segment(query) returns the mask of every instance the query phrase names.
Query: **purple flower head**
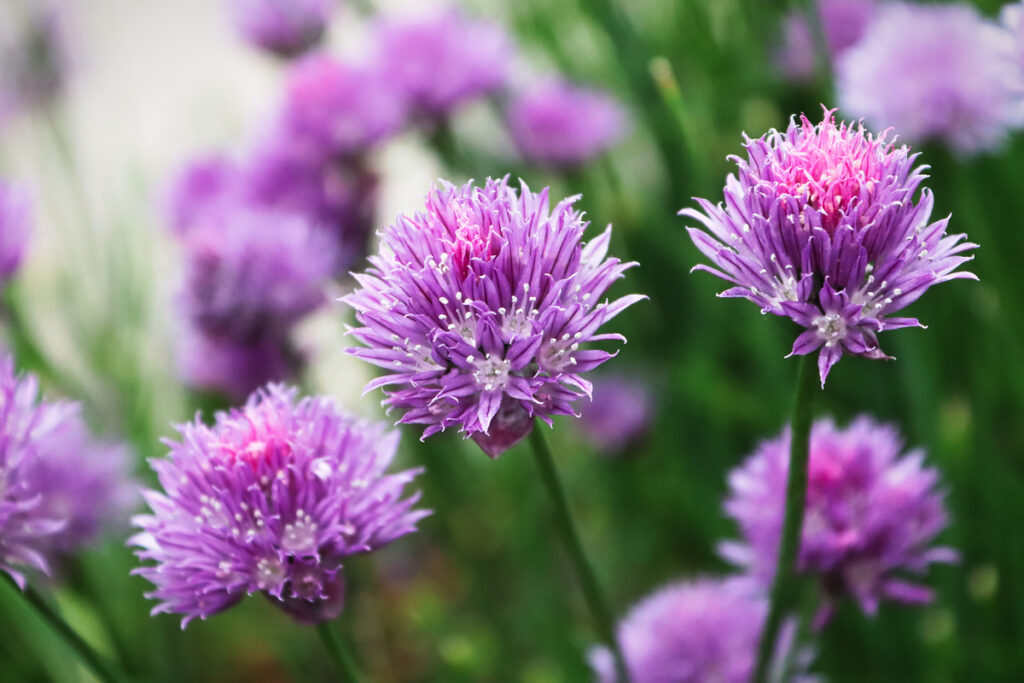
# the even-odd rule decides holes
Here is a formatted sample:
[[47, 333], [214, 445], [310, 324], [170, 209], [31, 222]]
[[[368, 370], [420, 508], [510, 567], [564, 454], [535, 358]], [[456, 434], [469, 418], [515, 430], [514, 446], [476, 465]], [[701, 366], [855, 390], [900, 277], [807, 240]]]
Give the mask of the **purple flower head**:
[[[948, 525], [942, 494], [936, 491], [940, 473], [923, 465], [923, 450], [902, 454], [902, 441], [896, 429], [861, 416], [845, 429], [838, 429], [830, 419], [817, 420], [812, 429], [807, 497], [798, 566], [802, 573], [817, 575], [828, 600], [817, 621], [822, 624], [830, 615], [833, 601], [846, 594], [852, 596], [866, 613], [874, 613], [883, 598], [914, 603], [931, 601], [931, 591], [899, 577], [904, 573], [922, 574], [932, 562], [955, 562], [956, 554], [948, 548], [930, 547], [937, 535]], [[724, 508], [738, 523], [744, 541], [723, 543], [722, 556], [747, 569], [752, 577], [767, 587], [773, 579], [784, 512], [790, 441], [788, 429], [779, 438], [763, 442], [752, 456], [729, 476], [730, 491]]]
[[207, 334], [225, 336], [238, 341], [247, 341], [282, 332], [324, 302], [324, 287], [331, 274], [335, 260], [331, 243], [324, 233], [301, 218], [288, 214], [241, 209], [218, 215], [217, 219], [190, 232], [186, 241], [187, 269], [184, 304], [189, 319]]
[[686, 208], [679, 213], [701, 222], [707, 231], [689, 227], [690, 238], [713, 265], [696, 266], [735, 285], [719, 296], [748, 298], [765, 312], [788, 317], [807, 329], [796, 338], [791, 354], [804, 355], [820, 350], [818, 364], [822, 383], [844, 352], [869, 358], [890, 358], [879, 349], [876, 335], [879, 331], [921, 325], [915, 318], [889, 317], [921, 296], [931, 285], [955, 278], [977, 278], [956, 268], [972, 257], [961, 255], [978, 245], [963, 241], [965, 235], [946, 235], [948, 218], [929, 223], [934, 198], [926, 188], [914, 197], [925, 175], [908, 149], [867, 133], [863, 127], [837, 123], [828, 111], [822, 124], [814, 125], [804, 116], [783, 132], [773, 130], [760, 139], [746, 139], [747, 158], [732, 157], [740, 171], [726, 180], [724, 205], [697, 198], [701, 211]]
[[343, 607], [342, 563], [347, 556], [375, 550], [410, 532], [428, 512], [412, 509], [419, 494], [402, 498], [404, 488], [420, 470], [385, 474], [397, 447], [399, 433], [347, 416], [328, 398], [297, 398], [297, 391], [272, 384], [252, 395], [244, 408], [218, 413], [212, 428], [197, 421], [177, 426], [181, 441], [168, 441], [169, 458], [152, 461], [163, 490], [144, 492], [152, 513], [133, 519], [141, 531], [130, 540], [141, 560], [154, 562], [134, 570], [156, 586], [147, 596], [161, 601], [152, 611], [183, 614], [183, 627], [195, 617], [204, 618], [229, 607], [245, 595], [260, 591], [284, 611], [306, 623], [335, 618]]
[[191, 160], [175, 177], [168, 188], [164, 206], [168, 224], [178, 236], [184, 236], [197, 225], [207, 220], [218, 211], [235, 209], [235, 196], [239, 171], [234, 163], [223, 155], [212, 154]]
[[63, 21], [64, 17], [55, 5], [29, 3], [23, 16], [11, 16], [17, 13], [8, 8], [0, 10], [0, 21], [9, 32], [11, 26], [18, 26], [12, 35], [5, 35], [5, 31], [0, 31], [0, 65], [0, 122], [12, 114], [48, 106], [58, 98], [65, 89], [70, 63]]
[[232, 7], [235, 23], [240, 33], [252, 44], [281, 57], [290, 58], [299, 55], [320, 43], [330, 19], [333, 0], [232, 0]]
[[[819, 13], [830, 57], [833, 61], [861, 39], [878, 6], [877, 0], [818, 0], [816, 9]], [[815, 74], [815, 52], [814, 41], [803, 10], [794, 10], [786, 17], [784, 25], [784, 44], [778, 56], [779, 66], [786, 75], [797, 80], [807, 80]]]
[[916, 142], [940, 138], [958, 152], [966, 154], [997, 148], [1008, 130], [1024, 122], [1024, 107], [1019, 94], [1024, 75], [1013, 59], [1013, 37], [1001, 27], [983, 17], [969, 4], [925, 5], [894, 3], [880, 7], [861, 41], [844, 53], [837, 65], [837, 89], [842, 110], [863, 118], [875, 128], [893, 127], [901, 137]]
[[378, 30], [378, 59], [388, 80], [393, 81], [404, 94], [412, 108], [426, 116], [439, 117], [450, 113], [458, 104], [501, 88], [505, 83], [512, 50], [508, 37], [499, 25], [469, 18], [453, 8], [443, 11], [435, 11], [421, 17], [392, 20], [383, 23]]
[[16, 272], [20, 266], [33, 224], [32, 205], [29, 193], [22, 186], [0, 180], [0, 285], [9, 280]]
[[[766, 601], [743, 579], [702, 579], [674, 583], [662, 588], [635, 605], [618, 627], [618, 636], [631, 680], [635, 683], [747, 683], [753, 674], [761, 630], [768, 611]], [[616, 679], [613, 657], [607, 648], [599, 647], [590, 652], [590, 662], [601, 683], [614, 683]], [[780, 680], [807, 683], [815, 679], [803, 675], [813, 654], [807, 651], [794, 651], [788, 677]], [[780, 642], [776, 662], [783, 663], [794, 644], [794, 629], [787, 624]]]
[[57, 404], [63, 417], [54, 428], [34, 439], [33, 447], [37, 453], [26, 474], [32, 488], [41, 495], [40, 512], [49, 518], [64, 520], [62, 529], [45, 540], [49, 548], [48, 556], [71, 553], [96, 542], [103, 532], [128, 527], [129, 517], [138, 502], [137, 484], [131, 476], [132, 458], [128, 449], [120, 444], [98, 440], [93, 437], [80, 413], [78, 404]]
[[286, 95], [279, 117], [280, 134], [289, 139], [295, 153], [314, 158], [349, 158], [357, 156], [376, 143], [395, 133], [404, 122], [404, 111], [402, 99], [394, 84], [376, 67], [346, 63], [325, 54], [313, 54], [302, 59], [292, 66], [287, 76]]
[[584, 347], [594, 341], [625, 339], [619, 334], [597, 333], [601, 326], [643, 296], [629, 295], [610, 302], [600, 300], [607, 288], [634, 264], [606, 257], [611, 228], [584, 245], [582, 235], [588, 224], [573, 206], [578, 197], [569, 197], [550, 209], [547, 189], [535, 194], [524, 184], [518, 193], [506, 180], [488, 180], [484, 188], [468, 184], [460, 188], [445, 182], [428, 193], [425, 212], [400, 217], [381, 237], [381, 253], [370, 258], [371, 269], [355, 276], [361, 287], [343, 300], [355, 309], [360, 326], [350, 332], [365, 345], [349, 352], [389, 371], [366, 386], [367, 391], [385, 386], [385, 405], [402, 413], [400, 422], [426, 425], [423, 438], [453, 426], [475, 441], [493, 458], [530, 433], [535, 416], [549, 423], [551, 415], [573, 415], [572, 402], [591, 393], [591, 384], [582, 376], [615, 354]]
[[260, 144], [247, 160], [241, 173], [240, 190], [244, 202], [257, 207], [289, 211], [307, 218], [328, 233], [335, 246], [337, 260], [334, 271], [342, 274], [365, 257], [372, 228], [377, 197], [378, 177], [362, 164], [340, 163], [334, 160], [295, 154], [287, 139], [272, 137]]
[[593, 379], [593, 398], [591, 402], [582, 402], [580, 408], [581, 417], [580, 426], [583, 436], [596, 448], [603, 453], [614, 454], [623, 452], [630, 446], [641, 440], [648, 432], [654, 412], [654, 399], [650, 385], [634, 376], [623, 374], [606, 374]]
[[550, 82], [536, 87], [519, 96], [511, 105], [508, 114], [508, 124], [514, 140], [521, 153], [527, 160], [543, 164], [562, 167], [582, 164], [602, 154], [621, 138], [626, 128], [626, 116], [621, 106], [610, 96], [600, 91], [577, 87], [563, 82]]
[[5, 354], [0, 360], [0, 484], [0, 555], [0, 570], [6, 571], [23, 589], [26, 581], [24, 571], [33, 569], [48, 575], [50, 568], [47, 559], [53, 538], [67, 526], [67, 519], [56, 514], [46, 503], [43, 492], [38, 489], [32, 471], [39, 456], [36, 446], [37, 441], [47, 437], [60, 427], [72, 408], [70, 404], [52, 404], [38, 401], [38, 382], [34, 376], [16, 377], [13, 358]]
[[280, 382], [297, 375], [305, 362], [301, 353], [293, 349], [287, 335], [277, 332], [242, 341], [219, 335], [209, 334], [197, 329], [188, 329], [183, 334], [178, 350], [178, 364], [185, 383], [192, 388], [219, 393], [227, 397], [233, 402], [241, 402], [256, 389], [270, 382]]

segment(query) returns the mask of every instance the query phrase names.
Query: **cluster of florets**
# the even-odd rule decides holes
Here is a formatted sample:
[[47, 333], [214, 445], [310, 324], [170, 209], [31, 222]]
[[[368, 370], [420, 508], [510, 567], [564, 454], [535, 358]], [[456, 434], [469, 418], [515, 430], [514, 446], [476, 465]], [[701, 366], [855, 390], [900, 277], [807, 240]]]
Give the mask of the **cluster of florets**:
[[606, 257], [611, 228], [584, 245], [581, 238], [588, 224], [574, 207], [575, 196], [549, 208], [547, 189], [535, 194], [524, 185], [519, 193], [504, 180], [489, 180], [484, 187], [441, 185], [428, 194], [425, 212], [400, 217], [381, 235], [381, 252], [370, 259], [371, 269], [356, 277], [361, 287], [343, 300], [355, 309], [360, 326], [350, 332], [365, 345], [349, 352], [387, 370], [387, 374], [369, 383], [366, 388], [386, 387], [385, 405], [402, 413], [400, 422], [426, 425], [424, 437], [454, 426], [494, 457], [524, 437], [538, 418], [574, 414], [573, 401], [590, 393], [590, 383], [582, 376], [612, 356], [610, 352], [586, 347], [593, 341], [624, 339], [619, 335], [597, 332], [602, 325], [643, 296], [631, 295], [610, 302], [601, 299], [608, 287], [634, 264]]
[[[760, 636], [768, 609], [767, 601], [755, 587], [743, 579], [702, 578], [668, 585], [640, 601], [618, 625], [618, 636], [630, 678], [635, 683], [703, 683], [709, 681], [724, 683], [747, 683], [753, 675]], [[787, 669], [777, 680], [807, 683], [817, 680], [805, 674], [813, 653], [794, 649], [794, 629], [788, 624], [776, 652], [777, 670]], [[616, 678], [613, 658], [608, 648], [600, 647], [593, 650], [590, 656], [591, 665], [601, 683], [615, 683]]]
[[0, 178], [0, 285], [7, 282], [16, 272], [21, 264], [32, 229], [33, 219], [31, 200], [27, 191], [22, 186], [4, 181]]
[[842, 55], [836, 66], [837, 91], [842, 109], [878, 128], [893, 127], [903, 139], [918, 142], [939, 138], [961, 154], [995, 149], [1003, 142], [1008, 131], [1024, 124], [1024, 69], [1014, 54], [1021, 38], [980, 14], [973, 6], [963, 3], [931, 5], [903, 3], [881, 4], [859, 41]]
[[414, 530], [416, 522], [429, 513], [412, 509], [419, 494], [403, 498], [404, 487], [417, 475], [418, 469], [386, 475], [400, 436], [379, 425], [367, 423], [340, 412], [329, 398], [297, 398], [297, 391], [273, 385], [253, 395], [244, 408], [218, 414], [212, 428], [199, 421], [178, 426], [181, 441], [169, 441], [169, 458], [152, 461], [163, 490], [144, 493], [153, 513], [134, 519], [141, 532], [130, 539], [141, 559], [152, 563], [135, 570], [156, 586], [147, 596], [161, 601], [152, 611], [183, 614], [183, 624], [226, 609], [246, 595], [259, 592], [300, 621], [315, 622], [336, 617], [343, 607], [344, 589], [341, 568], [346, 557], [375, 550]]
[[[932, 563], [954, 561], [957, 555], [950, 549], [931, 545], [948, 523], [937, 471], [924, 466], [924, 453], [918, 449], [902, 455], [902, 441], [896, 429], [862, 416], [842, 430], [827, 419], [816, 421], [811, 435], [806, 509], [797, 571], [818, 578], [826, 600], [817, 621], [824, 622], [838, 598], [851, 595], [866, 613], [874, 613], [883, 599], [915, 603], [931, 601], [932, 592], [901, 577], [906, 574], [922, 574]], [[737, 521], [744, 541], [723, 543], [722, 553], [767, 588], [773, 580], [782, 530], [791, 438], [787, 430], [778, 438], [762, 443], [751, 457], [730, 475], [730, 494], [724, 509]]]
[[236, 26], [243, 37], [255, 46], [283, 58], [295, 57], [317, 45], [324, 36], [335, 0], [232, 0], [231, 8]]
[[0, 483], [0, 568], [24, 588], [28, 570], [50, 574], [54, 561], [96, 541], [103, 529], [125, 523], [135, 502], [134, 487], [130, 477], [130, 458], [122, 447], [93, 440], [74, 403], [40, 401], [38, 394], [38, 382], [34, 376], [17, 377], [12, 357], [4, 356], [0, 361]]
[[511, 104], [508, 113], [508, 123], [513, 139], [524, 158], [533, 162], [559, 167], [577, 166], [598, 156], [614, 145], [625, 134], [626, 116], [621, 106], [610, 96], [600, 91], [577, 87], [564, 82], [550, 81], [521, 93]]
[[917, 299], [932, 285], [956, 278], [974, 278], [973, 274], [956, 269], [971, 258], [962, 254], [976, 246], [959, 235], [946, 235], [948, 217], [929, 223], [934, 200], [927, 188], [915, 197], [925, 175], [909, 150], [867, 133], [862, 127], [836, 123], [830, 111], [823, 122], [815, 126], [804, 115], [784, 132], [772, 131], [762, 138], [746, 141], [747, 158], [732, 157], [740, 171], [726, 180], [724, 205], [697, 198], [701, 210], [685, 209], [679, 213], [698, 220], [707, 230], [689, 228], [692, 241], [713, 264], [697, 266], [735, 285], [720, 296], [746, 298], [761, 306], [762, 312], [789, 317], [807, 330], [796, 339], [791, 353], [801, 355], [819, 351], [819, 368], [822, 385], [832, 367], [844, 353], [872, 358], [889, 358], [878, 346], [877, 332], [920, 325], [917, 319], [892, 315]]

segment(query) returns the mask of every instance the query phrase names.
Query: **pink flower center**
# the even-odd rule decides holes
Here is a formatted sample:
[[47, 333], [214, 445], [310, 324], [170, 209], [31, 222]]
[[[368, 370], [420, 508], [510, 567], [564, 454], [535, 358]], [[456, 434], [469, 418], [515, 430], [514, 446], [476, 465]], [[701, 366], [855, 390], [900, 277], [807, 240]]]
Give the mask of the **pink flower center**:
[[471, 260], [475, 258], [488, 262], [497, 255], [500, 246], [499, 233], [491, 224], [484, 226], [469, 206], [459, 200], [452, 204], [457, 223], [453, 236], [445, 236], [444, 241], [457, 273], [464, 279], [468, 273]]
[[823, 227], [831, 236], [841, 220], [856, 202], [870, 201], [884, 172], [883, 162], [890, 148], [882, 138], [872, 138], [861, 129], [854, 129], [843, 123], [837, 127], [830, 111], [823, 122], [815, 127], [805, 116], [801, 117], [800, 138], [788, 151], [774, 175], [780, 191], [810, 205], [821, 214]]

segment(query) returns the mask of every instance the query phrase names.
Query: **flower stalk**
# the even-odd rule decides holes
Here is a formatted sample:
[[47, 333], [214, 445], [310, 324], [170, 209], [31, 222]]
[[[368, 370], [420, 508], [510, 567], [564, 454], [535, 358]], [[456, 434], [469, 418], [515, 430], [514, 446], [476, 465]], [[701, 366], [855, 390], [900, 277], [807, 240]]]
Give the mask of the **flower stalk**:
[[316, 630], [319, 637], [324, 646], [341, 681], [345, 683], [359, 683], [360, 678], [356, 672], [356, 668], [348, 652], [330, 626], [330, 622], [321, 622], [316, 625]]
[[630, 679], [623, 654], [617, 639], [611, 610], [591, 564], [584, 551], [570, 513], [565, 493], [560, 481], [549, 449], [541, 432], [541, 426], [538, 421], [530, 433], [530, 441], [541, 479], [551, 499], [555, 526], [570, 559], [599, 637], [610, 647], [615, 661], [617, 680], [621, 683], [628, 683]]
[[[73, 629], [66, 622], [54, 608], [30, 586], [26, 586], [23, 590], [15, 590], [60, 638], [70, 649], [74, 651], [80, 661], [92, 674], [95, 678], [103, 683], [122, 683], [127, 679], [121, 674], [99, 654]], [[13, 586], [13, 581], [8, 583]]]
[[817, 391], [817, 376], [814, 353], [800, 357], [797, 376], [797, 388], [790, 428], [790, 456], [786, 492], [785, 514], [776, 570], [771, 592], [769, 610], [759, 644], [758, 655], [754, 676], [755, 683], [766, 683], [769, 669], [784, 615], [795, 603], [798, 593], [797, 561], [806, 503], [811, 428], [814, 397]]

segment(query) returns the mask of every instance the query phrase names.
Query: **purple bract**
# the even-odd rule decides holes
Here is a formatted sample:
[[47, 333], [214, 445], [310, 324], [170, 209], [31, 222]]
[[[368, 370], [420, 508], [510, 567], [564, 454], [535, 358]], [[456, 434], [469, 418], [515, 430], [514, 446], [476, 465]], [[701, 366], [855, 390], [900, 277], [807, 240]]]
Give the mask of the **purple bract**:
[[460, 188], [443, 183], [428, 194], [425, 212], [401, 217], [381, 235], [381, 252], [370, 259], [371, 269], [355, 276], [361, 287], [343, 300], [355, 309], [359, 326], [350, 332], [365, 345], [349, 352], [385, 369], [388, 373], [368, 383], [367, 390], [385, 386], [385, 405], [402, 413], [400, 422], [426, 425], [423, 438], [450, 427], [457, 427], [464, 436], [472, 438], [493, 458], [529, 434], [535, 417], [550, 422], [551, 415], [574, 415], [573, 401], [592, 392], [590, 383], [582, 376], [614, 355], [608, 352], [583, 347], [593, 341], [624, 340], [622, 335], [597, 332], [601, 326], [643, 296], [629, 295], [610, 302], [599, 298], [633, 264], [606, 257], [611, 227], [584, 246], [581, 239], [588, 224], [574, 207], [574, 196], [549, 209], [547, 189], [535, 194], [524, 185], [519, 193], [504, 180], [489, 180], [483, 188], [468, 184]]
[[136, 517], [134, 523], [142, 530], [131, 539], [141, 560], [154, 562], [134, 570], [156, 586], [147, 596], [160, 601], [153, 611], [183, 614], [182, 625], [226, 609], [246, 595], [261, 591], [276, 605], [300, 621], [312, 623], [336, 617], [343, 607], [344, 589], [341, 568], [345, 557], [375, 550], [412, 531], [428, 512], [412, 509], [419, 495], [402, 498], [404, 488], [420, 471], [384, 474], [395, 453], [399, 435], [379, 425], [365, 423], [340, 412], [331, 400], [324, 398], [297, 399], [297, 391], [273, 385], [253, 395], [244, 408], [218, 414], [212, 428], [197, 421], [178, 426], [181, 441], [168, 441], [169, 458], [152, 461], [163, 490], [144, 493], [153, 513]]
[[807, 330], [796, 338], [791, 354], [804, 355], [820, 350], [818, 362], [822, 386], [832, 366], [846, 353], [872, 358], [890, 358], [878, 348], [877, 332], [921, 324], [915, 318], [889, 317], [917, 299], [932, 285], [956, 278], [977, 278], [956, 268], [972, 258], [961, 254], [976, 247], [961, 235], [946, 235], [948, 217], [929, 223], [934, 199], [926, 188], [914, 199], [924, 175], [910, 151], [867, 133], [861, 126], [838, 125], [829, 111], [821, 124], [813, 125], [804, 115], [784, 132], [772, 131], [760, 139], [746, 139], [747, 158], [732, 157], [739, 167], [739, 174], [727, 177], [724, 206], [697, 198], [701, 210], [685, 209], [679, 213], [699, 221], [708, 231], [689, 227], [690, 238], [713, 265], [696, 266], [735, 285], [719, 296], [746, 298], [760, 305], [762, 312], [789, 317]]

